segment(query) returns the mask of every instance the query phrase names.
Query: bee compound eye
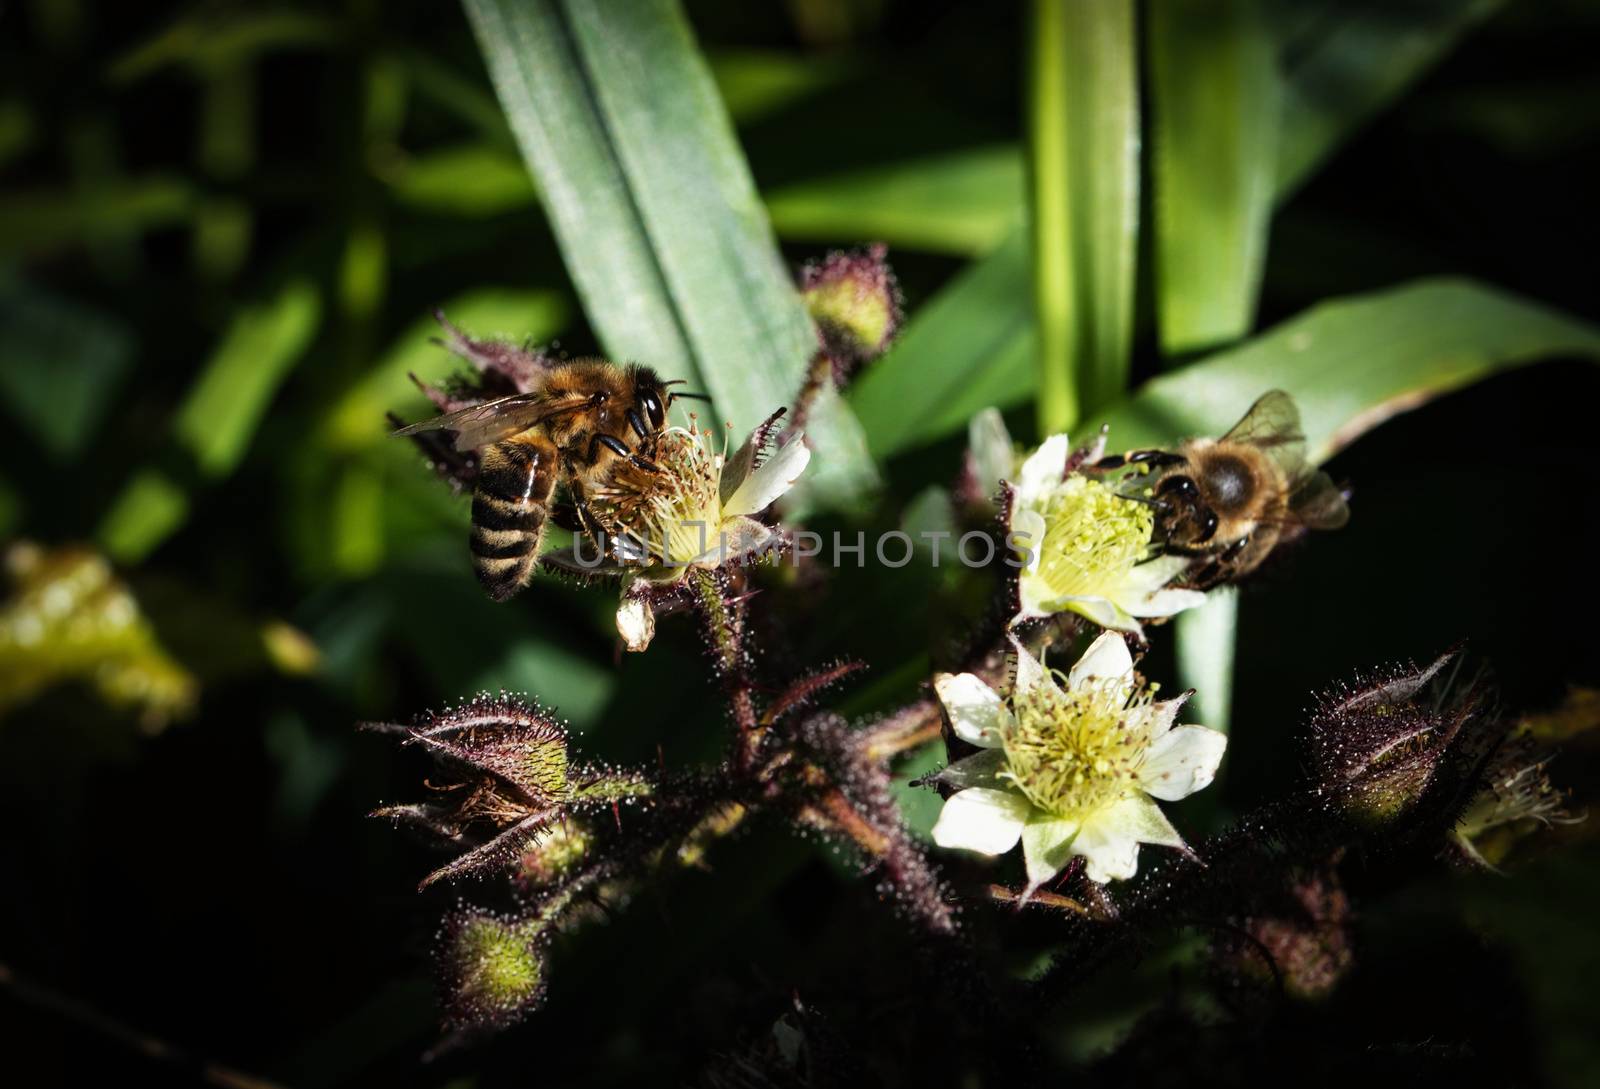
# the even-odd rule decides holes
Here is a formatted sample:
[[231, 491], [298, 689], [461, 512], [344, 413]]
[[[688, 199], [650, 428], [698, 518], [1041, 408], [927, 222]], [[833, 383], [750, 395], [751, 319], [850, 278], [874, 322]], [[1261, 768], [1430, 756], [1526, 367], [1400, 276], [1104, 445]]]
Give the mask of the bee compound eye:
[[661, 400], [653, 390], [646, 390], [641, 396], [641, 402], [645, 409], [653, 426], [659, 430], [664, 424], [665, 420], [665, 412]]

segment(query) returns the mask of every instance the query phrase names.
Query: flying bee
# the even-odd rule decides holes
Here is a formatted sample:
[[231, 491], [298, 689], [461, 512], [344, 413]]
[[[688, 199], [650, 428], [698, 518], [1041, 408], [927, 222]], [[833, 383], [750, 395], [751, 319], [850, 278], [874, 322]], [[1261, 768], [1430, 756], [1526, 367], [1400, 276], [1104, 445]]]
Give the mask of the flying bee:
[[1164, 553], [1197, 559], [1186, 582], [1200, 590], [1245, 575], [1259, 566], [1278, 544], [1298, 536], [1307, 529], [1330, 530], [1345, 526], [1350, 513], [1344, 496], [1328, 475], [1308, 465], [1298, 409], [1289, 394], [1276, 389], [1263, 395], [1231, 430], [1219, 439], [1199, 438], [1184, 441], [1175, 451], [1143, 450], [1102, 459], [1095, 466], [1104, 470], [1139, 464], [1151, 471], [1142, 499], [1155, 507], [1157, 540]]
[[526, 586], [536, 568], [545, 522], [551, 513], [557, 484], [564, 485], [578, 520], [574, 528], [596, 531], [584, 500], [621, 463], [649, 472], [660, 471], [651, 459], [674, 398], [701, 395], [668, 393], [670, 385], [649, 368], [588, 358], [556, 361], [540, 374], [532, 390], [487, 401], [396, 430], [398, 436], [442, 429], [454, 430], [457, 451], [478, 451], [478, 468], [472, 502], [470, 546], [478, 579], [493, 600], [504, 601]]

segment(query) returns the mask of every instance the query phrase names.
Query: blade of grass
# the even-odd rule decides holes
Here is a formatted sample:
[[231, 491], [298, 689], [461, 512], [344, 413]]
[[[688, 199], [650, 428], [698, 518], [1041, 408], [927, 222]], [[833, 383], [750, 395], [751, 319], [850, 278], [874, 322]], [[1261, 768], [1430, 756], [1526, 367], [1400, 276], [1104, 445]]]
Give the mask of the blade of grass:
[[135, 564], [183, 524], [189, 510], [188, 488], [227, 477], [238, 466], [283, 381], [308, 347], [321, 317], [321, 299], [312, 283], [292, 279], [268, 299], [239, 309], [178, 413], [173, 424], [173, 444], [193, 468], [180, 481], [170, 469], [155, 465], [139, 470], [102, 519], [96, 536], [117, 561]]
[[1015, 146], [1001, 145], [960, 150], [949, 154], [832, 174], [788, 185], [765, 195], [776, 232], [785, 239], [839, 243], [888, 242], [891, 246], [970, 256], [985, 254], [1001, 243], [1022, 218], [1024, 185], [1022, 157]]
[[1169, 444], [1186, 436], [1222, 433], [1267, 389], [1282, 388], [1299, 404], [1311, 459], [1319, 464], [1374, 427], [1429, 400], [1511, 368], [1558, 356], [1600, 360], [1600, 328], [1515, 294], [1466, 279], [1430, 278], [1390, 289], [1320, 304], [1240, 345], [1153, 380], [1095, 421], [1109, 424], [1112, 447], [1118, 450]]
[[[717, 413], [743, 432], [797, 392], [817, 343], [813, 328], [784, 266], [725, 111], [681, 9], [670, 0], [649, 0], [618, 6], [544, 0], [464, 0], [498, 95], [541, 193], [568, 270], [609, 355], [650, 362], [674, 376], [703, 382], [715, 399]], [[814, 490], [837, 500], [859, 492], [875, 478], [858, 425], [844, 411], [814, 415], [810, 434], [819, 454], [810, 479]]]
[[1030, 188], [1033, 234], [1033, 292], [1038, 338], [1038, 411], [1041, 433], [1062, 432], [1075, 423], [1080, 414], [1116, 399], [1128, 382], [1139, 194], [1139, 113], [1135, 26], [1132, 0], [1035, 0], [1032, 8], [1029, 86]]
[[1279, 102], [1272, 44], [1254, 0], [1168, 0], [1151, 6], [1148, 33], [1154, 134], [1155, 280], [1160, 341], [1166, 354], [1185, 353], [1233, 340], [1248, 332], [1253, 323], [1273, 196]]

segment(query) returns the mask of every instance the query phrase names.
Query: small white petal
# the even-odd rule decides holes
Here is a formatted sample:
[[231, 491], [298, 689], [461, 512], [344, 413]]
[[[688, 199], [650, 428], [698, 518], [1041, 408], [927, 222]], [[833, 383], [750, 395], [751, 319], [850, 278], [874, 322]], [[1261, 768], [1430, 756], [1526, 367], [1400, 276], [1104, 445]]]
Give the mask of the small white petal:
[[708, 533], [705, 539], [712, 545], [705, 551], [686, 562], [692, 566], [714, 567], [726, 563], [747, 561], [752, 558], [770, 543], [776, 535], [771, 528], [749, 517], [737, 516], [726, 518], [714, 540]]
[[1183, 725], [1172, 729], [1158, 738], [1151, 744], [1139, 773], [1140, 783], [1144, 790], [1155, 797], [1169, 801], [1181, 799], [1205, 787], [1213, 780], [1227, 745], [1227, 735], [1199, 725]]
[[1154, 702], [1150, 708], [1147, 729], [1147, 737], [1152, 741], [1161, 737], [1171, 729], [1180, 711], [1193, 692], [1184, 692], [1169, 700]]
[[1014, 455], [1011, 438], [999, 410], [991, 407], [981, 410], [969, 421], [968, 434], [973, 470], [980, 488], [984, 489], [986, 495], [992, 495], [998, 488], [1000, 481], [1013, 475]]
[[1101, 596], [1064, 596], [1045, 602], [1043, 607], [1050, 613], [1071, 611], [1083, 616], [1100, 627], [1110, 630], [1142, 635], [1142, 629], [1138, 622], [1115, 602]]
[[1018, 582], [1019, 600], [1019, 611], [1008, 623], [1013, 626], [1024, 620], [1049, 616], [1050, 612], [1045, 606], [1053, 596], [1053, 591], [1040, 576], [1025, 570], [1020, 573]]
[[1016, 665], [1013, 692], [1014, 696], [1025, 696], [1038, 686], [1046, 684], [1054, 687], [1054, 683], [1042, 666], [1014, 636], [1008, 636], [1015, 657]]
[[1007, 761], [1003, 750], [999, 748], [988, 748], [956, 761], [941, 770], [936, 777], [941, 782], [960, 790], [975, 787], [1002, 788], [1005, 781], [999, 778], [1000, 773], [1007, 769]]
[[1069, 672], [1068, 679], [1069, 686], [1075, 688], [1090, 679], [1128, 681], [1133, 673], [1133, 661], [1122, 634], [1115, 631], [1106, 631], [1096, 638]]
[[1139, 839], [1122, 815], [1119, 805], [1108, 807], [1085, 820], [1073, 845], [1073, 853], [1086, 858], [1086, 876], [1099, 883], [1130, 878], [1137, 872]]
[[971, 744], [986, 748], [993, 748], [1001, 744], [1003, 732], [1011, 724], [1011, 715], [1000, 696], [973, 673], [939, 674], [934, 679], [935, 691], [949, 716], [956, 735]]
[[790, 489], [809, 463], [811, 452], [804, 443], [802, 435], [796, 434], [793, 438], [746, 478], [725, 502], [724, 515], [751, 515], [762, 511], [776, 499]]
[[1123, 606], [1131, 616], [1151, 618], [1170, 616], [1205, 603], [1206, 595], [1202, 592], [1184, 589], [1163, 589], [1126, 601]]
[[1078, 822], [1048, 816], [1035, 810], [1034, 816], [1022, 830], [1022, 842], [1026, 869], [1030, 891], [1057, 875], [1074, 854], [1073, 844], [1079, 829]]
[[1032, 807], [1025, 797], [1013, 791], [977, 787], [959, 791], [946, 800], [931, 834], [935, 843], [942, 847], [971, 850], [990, 855], [1002, 854], [1015, 846], [1021, 836], [1026, 819]]
[[1023, 568], [1024, 576], [1037, 573], [1042, 555], [1042, 546], [1046, 531], [1046, 524], [1041, 512], [1032, 508], [1014, 509], [1009, 537], [1016, 546], [1020, 555], [1025, 553], [1027, 561]]
[[1185, 844], [1181, 836], [1171, 824], [1161, 809], [1146, 794], [1135, 792], [1121, 800], [1100, 810], [1084, 822], [1084, 837], [1092, 841], [1098, 838], [1111, 842], [1133, 841], [1168, 847], [1184, 848]]
[[1032, 505], [1061, 484], [1070, 450], [1070, 444], [1065, 434], [1051, 436], [1025, 461], [1020, 470], [1016, 484], [1016, 501], [1019, 506]]

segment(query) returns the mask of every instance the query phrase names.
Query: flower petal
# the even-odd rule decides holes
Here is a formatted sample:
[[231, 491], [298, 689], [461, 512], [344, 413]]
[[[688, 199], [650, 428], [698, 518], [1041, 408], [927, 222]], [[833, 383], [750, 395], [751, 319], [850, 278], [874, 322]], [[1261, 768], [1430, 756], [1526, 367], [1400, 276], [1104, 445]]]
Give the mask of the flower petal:
[[773, 529], [749, 517], [738, 516], [726, 518], [720, 528], [715, 542], [704, 552], [688, 561], [689, 565], [718, 567], [723, 564], [747, 562], [767, 548], [777, 535]]
[[1024, 645], [1013, 636], [1008, 636], [1015, 658], [1016, 665], [1013, 692], [1014, 696], [1025, 696], [1042, 683], [1054, 686], [1054, 682], [1038, 660], [1034, 658]]
[[1022, 843], [1030, 892], [1059, 873], [1076, 852], [1073, 845], [1079, 830], [1079, 822], [1047, 816], [1036, 811], [1035, 816], [1022, 830]]
[[1002, 854], [1016, 845], [1032, 807], [1025, 797], [1013, 791], [977, 787], [959, 791], [946, 800], [931, 834], [935, 843], [942, 847], [971, 850], [990, 855]]
[[1007, 763], [1004, 751], [999, 748], [987, 748], [952, 763], [940, 771], [934, 778], [959, 790], [973, 787], [1002, 788], [1004, 780], [999, 779], [999, 773], [1006, 770]]
[[1011, 723], [1011, 716], [1000, 696], [973, 673], [957, 674], [938, 674], [934, 681], [935, 690], [948, 715], [957, 736], [971, 744], [986, 748], [1000, 746], [1003, 731]]
[[1185, 589], [1162, 589], [1138, 598], [1132, 598], [1125, 601], [1122, 605], [1131, 616], [1151, 618], [1171, 616], [1204, 603], [1206, 596], [1203, 592]]
[[1127, 839], [1154, 845], [1182, 848], [1186, 846], [1181, 836], [1171, 824], [1160, 807], [1145, 794], [1134, 792], [1121, 800], [1102, 809], [1084, 822], [1085, 835], [1092, 839], [1097, 836], [1116, 841]]
[[1213, 780], [1227, 745], [1227, 736], [1221, 732], [1197, 725], [1183, 725], [1166, 732], [1152, 743], [1139, 773], [1140, 784], [1147, 793], [1163, 800], [1178, 800], [1204, 788]]
[[[1098, 811], [1083, 822], [1073, 846], [1073, 852], [1086, 858], [1086, 876], [1099, 883], [1130, 878], [1137, 872], [1138, 847], [1140, 840], [1138, 832], [1143, 823], [1138, 812], [1127, 808], [1127, 799]], [[1154, 807], [1143, 795], [1136, 795], [1139, 799]]]
[[1133, 661], [1122, 633], [1107, 630], [1094, 640], [1068, 674], [1069, 687], [1076, 688], [1090, 679], [1128, 681], [1133, 673]]
[[1000, 480], [1011, 477], [1015, 465], [1012, 441], [999, 409], [991, 407], [980, 411], [970, 420], [968, 428], [968, 447], [972, 460], [972, 469], [978, 485], [987, 495], [993, 495], [998, 489]]
[[1154, 702], [1150, 707], [1147, 728], [1147, 736], [1152, 742], [1170, 731], [1182, 707], [1193, 694], [1193, 690], [1181, 693], [1172, 699]]
[[1013, 511], [1010, 539], [1027, 554], [1027, 562], [1022, 569], [1024, 576], [1037, 573], [1042, 553], [1041, 547], [1046, 531], [1046, 524], [1041, 512], [1031, 508], [1020, 508]]
[[803, 435], [797, 434], [744, 480], [724, 504], [724, 515], [753, 515], [763, 510], [792, 486], [809, 463], [811, 452], [803, 441]]
[[1019, 507], [1033, 505], [1061, 483], [1070, 451], [1070, 444], [1066, 435], [1058, 434], [1050, 437], [1022, 464], [1016, 484], [1016, 503]]
[[1041, 607], [1048, 613], [1071, 611], [1083, 616], [1104, 629], [1142, 635], [1142, 628], [1136, 620], [1115, 602], [1102, 596], [1063, 596], [1044, 602]]

